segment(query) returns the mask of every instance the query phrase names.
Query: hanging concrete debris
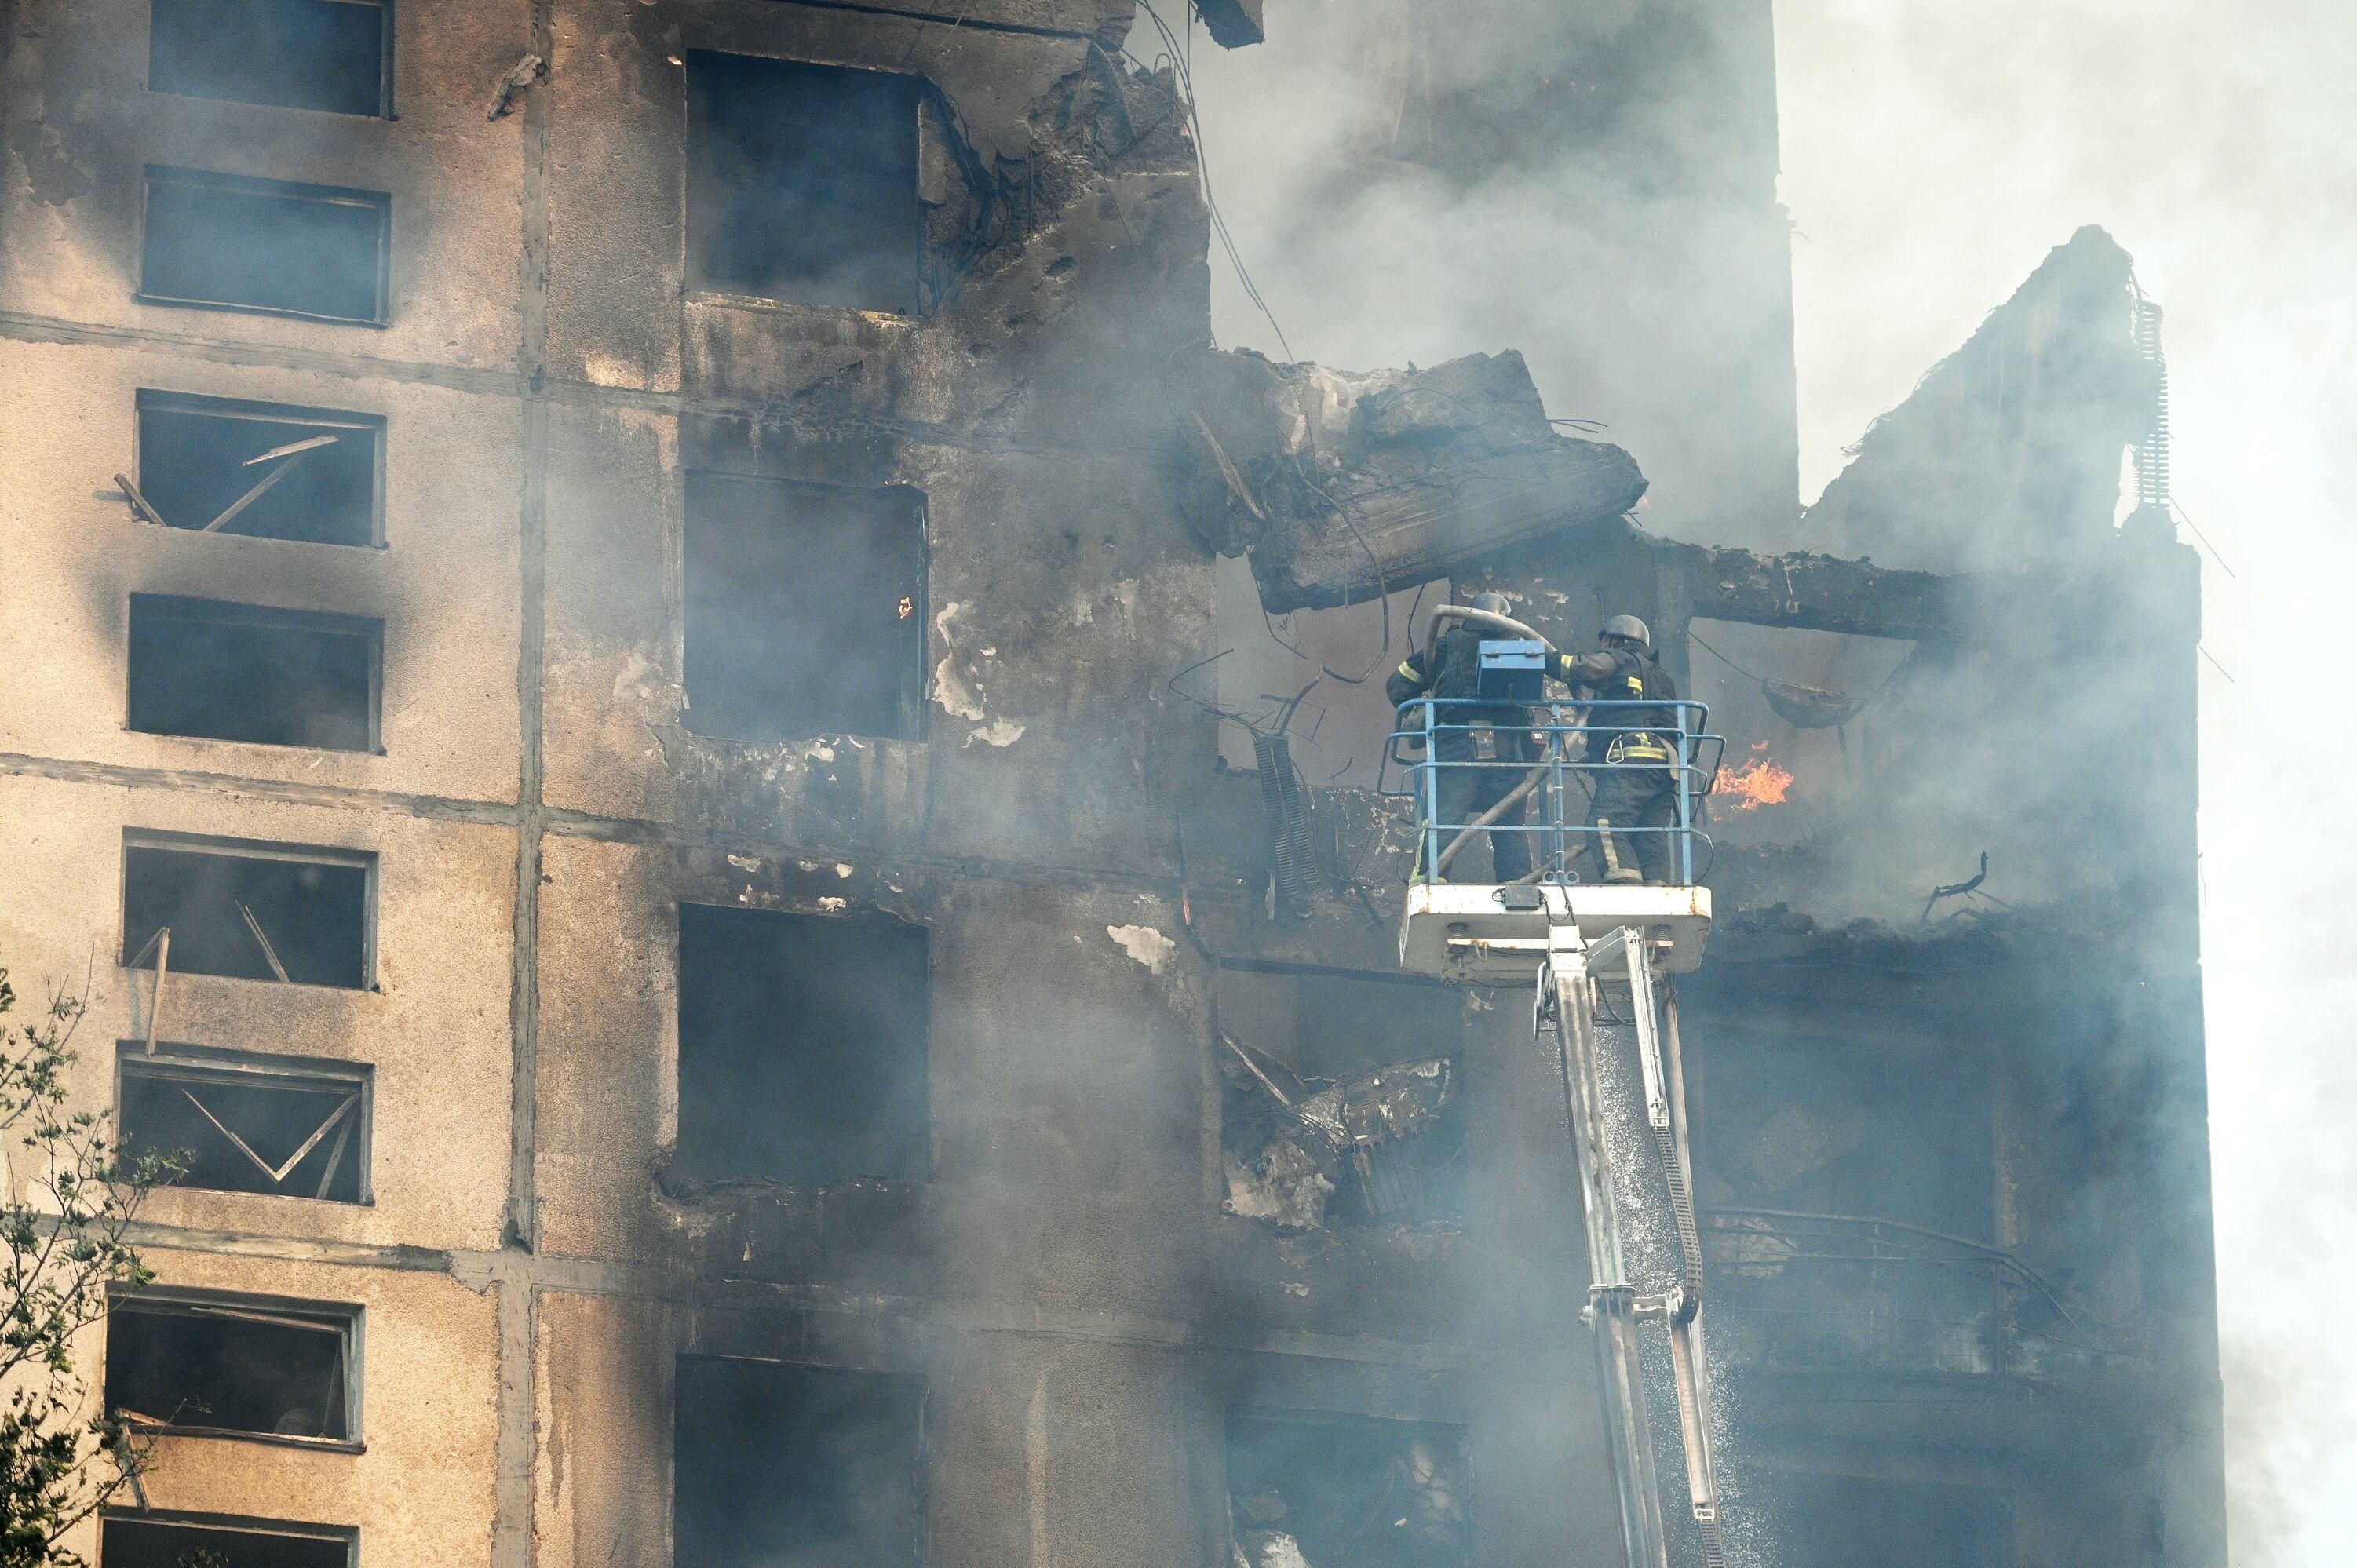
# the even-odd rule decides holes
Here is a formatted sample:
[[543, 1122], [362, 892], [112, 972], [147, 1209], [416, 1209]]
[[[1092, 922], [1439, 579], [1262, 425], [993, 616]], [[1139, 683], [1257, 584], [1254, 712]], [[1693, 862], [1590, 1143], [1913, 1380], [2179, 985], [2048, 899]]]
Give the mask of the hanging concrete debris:
[[1629, 510], [1640, 500], [1648, 482], [1621, 448], [1557, 435], [1519, 352], [1467, 356], [1425, 371], [1344, 372], [1308, 363], [1278, 365], [1247, 350], [1201, 355], [1185, 377], [1184, 511], [1209, 547], [1228, 556], [1249, 553], [1264, 607], [1273, 613], [1359, 602], [1448, 575], [1459, 563]]
[[1195, 9], [1213, 41], [1229, 49], [1264, 42], [1263, 0], [1195, 0]]
[[[1445, 1114], [1454, 1109], [1455, 1069], [1447, 1058], [1394, 1063], [1346, 1080], [1306, 1079], [1267, 1053], [1223, 1036], [1222, 1070], [1228, 1083], [1222, 1133], [1230, 1212], [1294, 1230], [1325, 1229], [1331, 1223], [1385, 1224], [1451, 1219], [1455, 1206], [1447, 1176], [1461, 1160], [1461, 1130]], [[1329, 1216], [1329, 1204], [1339, 1193], [1343, 1198]]]
[[2088, 225], [2054, 251], [2007, 302], [1991, 313], [1967, 342], [1928, 372], [1908, 399], [1869, 426], [1849, 465], [1804, 514], [1813, 537], [1840, 542], [1845, 553], [1910, 557], [1900, 564], [1938, 571], [1993, 570], [2067, 557], [2111, 535], [2125, 449], [2146, 438], [2154, 423], [2160, 371], [2139, 349], [2130, 257], [2102, 229]]

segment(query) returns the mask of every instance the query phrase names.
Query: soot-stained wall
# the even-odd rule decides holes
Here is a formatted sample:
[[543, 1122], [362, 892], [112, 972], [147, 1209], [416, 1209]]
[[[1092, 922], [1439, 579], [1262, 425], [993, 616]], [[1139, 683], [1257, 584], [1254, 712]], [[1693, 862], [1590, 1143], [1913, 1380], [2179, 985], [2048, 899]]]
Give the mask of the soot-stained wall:
[[[366, 1181], [328, 1199], [232, 1187], [157, 1195], [142, 1240], [163, 1283], [359, 1311], [356, 1453], [176, 1434], [147, 1484], [159, 1509], [358, 1529], [365, 1560], [659, 1566], [674, 1561], [676, 1435], [708, 1413], [678, 1397], [680, 1372], [736, 1359], [842, 1373], [841, 1387], [892, 1390], [894, 1457], [921, 1473], [906, 1500], [926, 1562], [1200, 1568], [1230, 1561], [1234, 1412], [1447, 1434], [1415, 1487], [1426, 1539], [1484, 1568], [1620, 1559], [1590, 1347], [1576, 1313], [1587, 1282], [1555, 1068], [1533, 1049], [1525, 994], [1414, 992], [1392, 950], [1405, 873], [1398, 824], [1367, 792], [1310, 790], [1309, 912], [1272, 920], [1257, 780], [1222, 769], [1213, 720], [1168, 683], [1220, 649], [1213, 560], [1179, 513], [1168, 366], [1209, 339], [1210, 221], [1170, 73], [1129, 60], [1123, 0], [995, 0], [942, 9], [786, 0], [405, 0], [394, 8], [386, 113], [166, 91], [139, 0], [32, 0], [5, 10], [9, 107], [0, 145], [0, 531], [24, 612], [0, 622], [0, 959], [20, 977], [90, 973], [83, 1101], [112, 1102], [119, 1052], [272, 1058], [369, 1087]], [[1986, 1118], [1906, 1210], [2158, 1322], [2168, 1310], [2197, 1363], [2206, 1296], [2166, 1266], [2192, 1230], [2147, 1225], [2154, 1173], [2200, 1152], [2118, 1116], [2185, 977], [2122, 958], [2101, 993], [2073, 989], [2075, 1056], [2025, 1003], [1989, 1053], [1958, 1026], [1921, 1026], [1878, 1074], [1861, 1019], [1889, 997], [1864, 987], [1851, 1014], [1762, 1018], [1768, 991], [1736, 972], [1693, 995], [1706, 1140], [1715, 1082], [1803, 1098], [1745, 1106], [1743, 1143], [1822, 1202], [1906, 1165], [1906, 1150], [1793, 1170], [1855, 1118], [1831, 1101], [1930, 1118], [1929, 1097]], [[693, 488], [708, 477], [783, 490], [907, 499], [920, 512], [921, 573], [891, 655], [918, 721], [810, 734], [698, 720]], [[691, 263], [691, 62], [773, 59], [892, 78], [910, 103], [914, 209], [879, 225], [916, 236], [901, 309], [764, 298]], [[798, 1008], [791, 1024], [831, 1032], [826, 1092], [891, 1105], [892, 1160], [696, 1169], [698, 1129], [773, 1115], [762, 1095], [726, 1093], [684, 1038], [709, 1024], [694, 927], [713, 920], [902, 933], [891, 1053], [863, 1052], [848, 1013]], [[1379, 1223], [1286, 1227], [1226, 1210], [1221, 1034], [1283, 1033], [1318, 1078], [1419, 1057], [1449, 1058], [1453, 1210]], [[383, 320], [376, 325], [139, 299], [145, 171], [152, 165], [387, 196]], [[381, 627], [372, 747], [135, 728], [133, 595], [262, 607]], [[1503, 586], [1570, 643], [1600, 587], [1642, 600], [1681, 675], [1695, 615], [1785, 616], [1794, 625], [1918, 638], [1943, 627], [1942, 580], [1640, 539], [1616, 521], [1549, 557], [1469, 564], [1457, 587]], [[234, 840], [367, 867], [364, 963], [348, 977], [273, 976], [240, 960], [168, 972], [140, 958], [124, 911], [126, 846]], [[371, 435], [333, 516], [210, 532], [142, 520], [142, 412], [179, 399], [328, 413]], [[1609, 124], [1545, 121], [1551, 149], [1661, 172], [1620, 132], [1675, 115], [1704, 76], [1751, 93], [1706, 129], [1742, 177], [1661, 209], [1738, 235], [1749, 284], [1775, 277], [1762, 17], [1744, 6], [1642, 32]], [[1748, 506], [1790, 490], [1789, 385], [1745, 386], [1753, 417], [1733, 445], [1666, 421], [1690, 399], [1667, 370], [1628, 394], [1627, 441], [1693, 493]], [[1662, 274], [1647, 246], [1606, 247], [1581, 285], [1657, 317], [1666, 290], [1743, 315], [1747, 341], [1781, 342], [1782, 301], [1712, 291], [1713, 267]], [[1804, 854], [1730, 860], [1727, 900], [1761, 920], [1768, 955], [1853, 973], [1811, 928], [1775, 949], [1780, 899], [1822, 879]], [[2111, 1562], [2060, 1493], [2016, 1501], [2018, 1562]], [[1813, 1476], [1889, 1435], [1801, 1410], [1774, 1429]], [[2176, 919], [2181, 867], [2164, 834], [2136, 864]], [[1490, 136], [1520, 111], [1445, 102], [1452, 124]], [[2022, 1452], [1994, 1441], [1981, 1469], [1926, 1485], [1990, 1485]], [[1986, 1340], [2016, 1356], [2055, 1325], [2007, 1319]], [[2147, 1454], [2113, 1456], [2107, 1485], [2138, 1497]], [[2085, 1431], [2115, 1404], [2070, 1404], [2054, 1430]], [[2122, 647], [2143, 623], [2132, 595], [2102, 639]], [[1583, 398], [1615, 400], [1610, 367], [1576, 383]], [[740, 1050], [791, 1037], [737, 1020]], [[2164, 794], [2183, 758], [2151, 741]], [[1709, 366], [1707, 343], [1680, 342], [1677, 366]], [[2022, 994], [2071, 991], [2051, 965]]]

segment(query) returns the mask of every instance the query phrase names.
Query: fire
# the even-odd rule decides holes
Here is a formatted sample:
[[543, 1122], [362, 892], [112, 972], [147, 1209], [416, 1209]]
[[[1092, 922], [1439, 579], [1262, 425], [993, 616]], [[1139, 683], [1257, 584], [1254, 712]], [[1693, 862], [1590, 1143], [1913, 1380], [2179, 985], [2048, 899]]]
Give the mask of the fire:
[[1795, 776], [1765, 754], [1768, 742], [1755, 743], [1750, 749], [1755, 754], [1735, 768], [1720, 769], [1715, 792], [1721, 798], [1732, 798], [1739, 810], [1749, 811], [1765, 805], [1783, 804]]

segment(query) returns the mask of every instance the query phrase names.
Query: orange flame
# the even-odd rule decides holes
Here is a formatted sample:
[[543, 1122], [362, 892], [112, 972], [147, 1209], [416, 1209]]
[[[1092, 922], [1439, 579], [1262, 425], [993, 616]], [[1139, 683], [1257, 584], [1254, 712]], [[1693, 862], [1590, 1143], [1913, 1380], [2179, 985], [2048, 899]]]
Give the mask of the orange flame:
[[1754, 755], [1734, 768], [1722, 768], [1717, 779], [1716, 793], [1722, 798], [1732, 798], [1739, 811], [1757, 811], [1760, 806], [1784, 803], [1795, 775], [1764, 755], [1768, 742], [1754, 743], [1750, 748]]

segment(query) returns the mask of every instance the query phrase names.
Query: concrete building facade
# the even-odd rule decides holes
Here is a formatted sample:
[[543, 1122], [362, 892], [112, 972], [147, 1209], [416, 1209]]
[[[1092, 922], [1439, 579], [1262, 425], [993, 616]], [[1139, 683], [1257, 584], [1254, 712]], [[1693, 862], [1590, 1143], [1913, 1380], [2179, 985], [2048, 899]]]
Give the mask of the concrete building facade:
[[[1222, 652], [1236, 581], [1182, 513], [1183, 367], [1207, 349], [1210, 229], [1179, 83], [1125, 55], [1126, 0], [22, 0], [8, 8], [1, 221], [0, 963], [89, 981], [77, 1099], [198, 1162], [143, 1218], [156, 1290], [121, 1303], [90, 1352], [113, 1399], [161, 1429], [145, 1488], [81, 1544], [113, 1568], [216, 1549], [238, 1563], [1223, 1565], [1289, 1534], [1312, 1563], [1611, 1565], [1620, 1561], [1559, 1079], [1532, 1047], [1527, 1000], [1405, 977], [1391, 950], [1407, 836], [1380, 797], [1301, 779], [1299, 908], [1282, 907], [1265, 789], [1180, 677]], [[1675, 673], [1706, 686], [1691, 634], [1831, 700], [1882, 678], [1896, 695], [1794, 738], [1747, 687], [1731, 745], [1817, 760], [1785, 820], [1726, 810], [1713, 960], [1685, 998], [1739, 1480], [1760, 1563], [2222, 1563], [2191, 858], [2193, 572], [2174, 543], [2093, 499], [2050, 525], [2077, 542], [2034, 574], [1954, 553], [1875, 564], [1678, 542], [1614, 520], [1456, 567], [1458, 589], [1496, 585], [1564, 647], [1592, 640], [1599, 605], [1647, 616]], [[1728, 537], [1850, 547], [1843, 519], [1792, 498], [1789, 317], [1769, 312], [1707, 423], [1674, 419], [1713, 335], [1659, 362], [1607, 324], [1592, 397], [1628, 392], [1638, 461], [1747, 518]], [[1405, 1176], [1298, 1179], [1282, 1214], [1235, 1041], [1314, 1084], [1438, 1059], [1451, 1088]], [[1720, 61], [1755, 178], [1709, 199], [1750, 247], [1727, 265], [1773, 281], [1772, 93], [1763, 6], [1644, 5], [1725, 50], [1630, 47], [1607, 124], [1659, 107], [1647, 59]], [[1986, 918], [1892, 919], [1889, 886], [1996, 847]], [[1598, 224], [1697, 199], [1668, 177], [1634, 182]], [[1246, 40], [1259, 7], [1205, 4], [1205, 22]], [[1598, 7], [1565, 50], [1626, 29], [1625, 7]], [[1445, 94], [1408, 154], [1448, 144]]]

